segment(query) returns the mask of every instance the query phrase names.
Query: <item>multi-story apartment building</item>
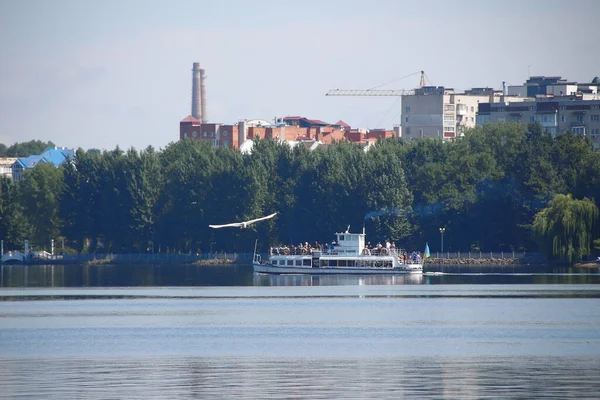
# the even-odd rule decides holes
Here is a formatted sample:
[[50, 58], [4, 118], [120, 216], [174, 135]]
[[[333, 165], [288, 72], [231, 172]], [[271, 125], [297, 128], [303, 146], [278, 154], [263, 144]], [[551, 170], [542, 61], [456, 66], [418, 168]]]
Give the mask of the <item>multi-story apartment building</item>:
[[531, 76], [523, 85], [515, 86], [507, 86], [507, 94], [510, 96], [515, 96], [527, 98], [543, 98], [552, 97], [575, 96], [582, 100], [592, 100], [597, 99], [600, 84], [596, 83], [584, 83], [570, 82], [558, 76], [547, 77], [545, 76]]
[[497, 122], [514, 121], [526, 123], [539, 122], [545, 131], [551, 134], [570, 130], [575, 133], [590, 136], [595, 150], [600, 150], [600, 100], [581, 100], [560, 98], [555, 100], [531, 101], [516, 103], [480, 103], [477, 119], [478, 126], [490, 122]]
[[453, 89], [442, 87], [426, 86], [421, 88], [415, 89], [414, 94], [402, 95], [401, 130], [401, 136], [409, 140], [427, 137], [432, 138], [440, 138], [447, 141], [463, 135], [464, 129], [476, 126], [476, 117], [479, 103], [505, 100], [509, 98], [515, 101], [524, 100], [517, 96], [505, 96], [502, 91], [486, 88], [474, 88], [458, 94]]
[[496, 122], [515, 121], [525, 123], [539, 122], [546, 132], [553, 134], [569, 130], [575, 133], [590, 137], [595, 150], [600, 150], [600, 107], [599, 84], [592, 84], [569, 82], [558, 77], [532, 77], [521, 87], [509, 87], [509, 92], [534, 95], [536, 97], [526, 101], [517, 103], [508, 101], [480, 103], [478, 109], [477, 124], [482, 125], [488, 122]]

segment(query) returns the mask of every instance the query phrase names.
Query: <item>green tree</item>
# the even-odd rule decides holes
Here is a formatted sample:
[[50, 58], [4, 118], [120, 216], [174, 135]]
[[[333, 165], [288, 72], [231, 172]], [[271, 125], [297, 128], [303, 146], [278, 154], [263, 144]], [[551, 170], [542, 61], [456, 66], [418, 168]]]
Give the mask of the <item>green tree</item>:
[[49, 250], [52, 239], [56, 239], [60, 234], [62, 222], [59, 217], [59, 200], [58, 196], [62, 188], [63, 182], [62, 169], [48, 163], [43, 163], [30, 170], [26, 171], [25, 175], [20, 187], [20, 201], [24, 212], [33, 227], [32, 237], [30, 238], [32, 245], [39, 249], [43, 248]]
[[31, 235], [31, 224], [23, 212], [23, 209], [19, 201], [19, 193], [18, 186], [9, 178], [2, 176], [0, 179], [0, 239], [5, 240], [5, 249], [23, 249], [25, 239], [29, 239]]
[[532, 227], [534, 234], [538, 239], [541, 247], [549, 258], [560, 261], [565, 261], [572, 264], [590, 254], [590, 247], [593, 238], [592, 233], [594, 225], [598, 217], [598, 207], [590, 200], [586, 198], [579, 200], [573, 199], [571, 195], [558, 194], [549, 202], [547, 207], [535, 215]]
[[11, 157], [26, 157], [32, 155], [37, 155], [41, 153], [48, 147], [54, 147], [55, 145], [51, 142], [43, 142], [39, 140], [31, 140], [33, 141], [19, 143], [15, 143], [6, 149], [6, 156]]

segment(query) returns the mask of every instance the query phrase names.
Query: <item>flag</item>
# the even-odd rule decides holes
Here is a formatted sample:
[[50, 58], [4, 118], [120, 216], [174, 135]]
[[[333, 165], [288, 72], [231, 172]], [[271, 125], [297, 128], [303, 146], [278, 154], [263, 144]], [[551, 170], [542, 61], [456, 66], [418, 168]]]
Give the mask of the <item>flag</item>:
[[428, 243], [426, 243], [424, 254], [424, 259], [429, 258], [430, 256], [430, 251], [428, 245]]

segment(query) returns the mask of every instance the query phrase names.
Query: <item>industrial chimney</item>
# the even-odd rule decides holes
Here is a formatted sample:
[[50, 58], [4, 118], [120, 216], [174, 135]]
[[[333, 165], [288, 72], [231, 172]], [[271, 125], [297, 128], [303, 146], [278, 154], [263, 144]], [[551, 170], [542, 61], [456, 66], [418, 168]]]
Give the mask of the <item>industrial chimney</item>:
[[202, 123], [207, 123], [208, 121], [206, 107], [206, 87], [205, 89], [206, 74], [204, 69], [200, 69], [200, 86], [201, 108], [201, 119]]
[[202, 104], [201, 95], [202, 79], [201, 77], [202, 71], [198, 62], [193, 63], [192, 86], [192, 98], [191, 115], [197, 119], [201, 120], [202, 116]]

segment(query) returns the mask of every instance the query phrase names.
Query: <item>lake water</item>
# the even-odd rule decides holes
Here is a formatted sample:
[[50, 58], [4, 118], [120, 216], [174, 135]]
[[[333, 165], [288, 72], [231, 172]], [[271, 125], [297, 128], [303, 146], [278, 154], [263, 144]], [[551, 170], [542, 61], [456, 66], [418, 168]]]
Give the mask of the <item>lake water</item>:
[[579, 274], [446, 275], [371, 277], [284, 276], [254, 275], [250, 266], [224, 267], [143, 266], [3, 266], [0, 275], [0, 399], [212, 399], [225, 398], [248, 399], [498, 399], [513, 398], [600, 399], [600, 276], [597, 270]]

